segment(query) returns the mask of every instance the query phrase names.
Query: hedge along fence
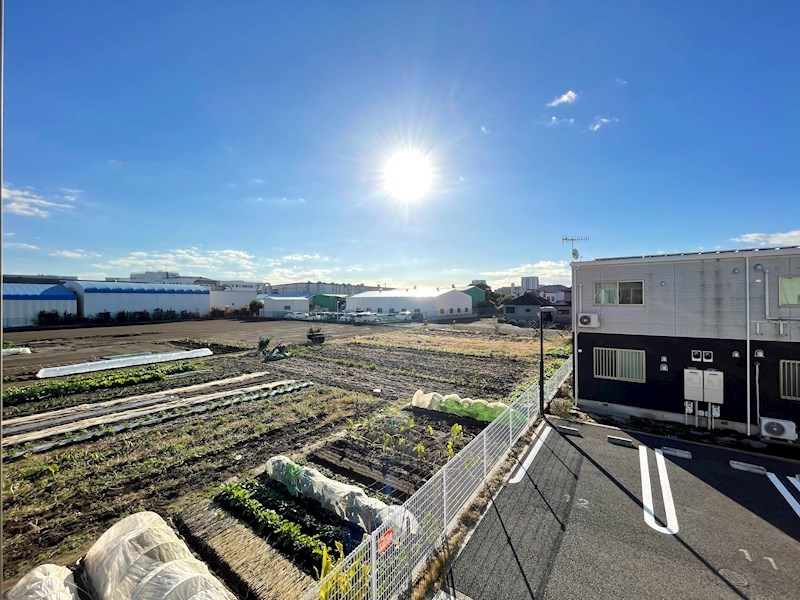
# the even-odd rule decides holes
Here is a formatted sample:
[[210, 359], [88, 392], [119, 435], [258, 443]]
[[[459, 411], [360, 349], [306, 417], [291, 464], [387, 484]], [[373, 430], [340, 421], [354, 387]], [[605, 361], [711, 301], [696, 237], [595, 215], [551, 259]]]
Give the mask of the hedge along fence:
[[[402, 597], [410, 591], [415, 580], [427, 563], [445, 543], [449, 530], [458, 520], [461, 512], [487, 483], [492, 473], [504, 460], [510, 450], [524, 433], [539, 417], [539, 382], [529, 387], [501, 414], [405, 502], [399, 518], [391, 518], [374, 530], [366, 540], [335, 566], [327, 576], [320, 580], [318, 589], [307, 595], [305, 600], [360, 600], [364, 598], [379, 600]], [[572, 361], [568, 359], [544, 385], [545, 404], [549, 402], [572, 372]], [[401, 515], [413, 515], [417, 525], [413, 528]]]

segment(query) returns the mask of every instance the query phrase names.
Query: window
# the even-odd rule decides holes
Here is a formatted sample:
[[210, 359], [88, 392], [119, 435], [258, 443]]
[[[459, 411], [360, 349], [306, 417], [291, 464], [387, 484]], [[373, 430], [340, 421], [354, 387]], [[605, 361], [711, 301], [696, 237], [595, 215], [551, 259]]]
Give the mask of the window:
[[643, 305], [643, 282], [639, 281], [621, 281], [619, 282], [596, 282], [594, 302], [596, 304]]
[[457, 309], [457, 313], [461, 313], [461, 309], [459, 306]]
[[392, 314], [396, 312], [394, 308], [390, 308], [389, 311], [390, 314]]
[[596, 347], [593, 352], [594, 364], [594, 378], [600, 378], [645, 383], [645, 352], [640, 350], [604, 348]]
[[800, 361], [784, 360], [780, 360], [780, 397], [783, 399], [800, 400]]
[[443, 308], [441, 309], [440, 310], [440, 314], [445, 314], [445, 310]]
[[531, 311], [531, 309], [529, 308], [525, 308], [525, 312], [528, 313], [532, 312]]
[[419, 308], [415, 308], [414, 311], [414, 313], [421, 313], [421, 309]]
[[382, 308], [378, 308], [377, 311], [379, 314], [382, 313], [383, 313], [383, 309]]
[[506, 306], [505, 309], [506, 314], [515, 314], [515, 306]]
[[284, 310], [290, 310], [291, 308], [291, 306], [289, 305], [284, 305]]
[[779, 279], [779, 304], [782, 306], [800, 306], [800, 276], [781, 276]]

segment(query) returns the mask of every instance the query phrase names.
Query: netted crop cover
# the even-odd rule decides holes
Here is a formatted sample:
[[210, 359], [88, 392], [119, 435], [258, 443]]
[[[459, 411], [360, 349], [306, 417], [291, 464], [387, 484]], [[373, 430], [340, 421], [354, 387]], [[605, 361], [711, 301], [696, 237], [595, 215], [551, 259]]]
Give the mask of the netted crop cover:
[[315, 500], [324, 508], [369, 532], [392, 518], [393, 522], [402, 523], [409, 533], [416, 533], [417, 523], [409, 511], [401, 507], [389, 506], [377, 499], [369, 497], [360, 487], [343, 483], [326, 477], [314, 469], [298, 465], [285, 456], [279, 455], [269, 459], [266, 464], [266, 472], [273, 479], [286, 485], [291, 493], [298, 493], [303, 497]]
[[412, 406], [435, 411], [466, 417], [485, 422], [490, 422], [497, 418], [508, 406], [501, 402], [489, 402], [481, 399], [475, 400], [468, 398], [461, 398], [456, 394], [443, 395], [436, 393], [425, 393], [421, 390], [417, 390], [412, 399]]
[[104, 600], [139, 600], [230, 599], [234, 598], [218, 580], [211, 574], [205, 564], [194, 558], [188, 548], [160, 516], [152, 512], [141, 512], [127, 517], [113, 526], [102, 535], [86, 554], [83, 562], [87, 575], [97, 598]]
[[52, 564], [45, 564], [35, 568], [24, 576], [6, 595], [6, 600], [79, 600], [72, 571], [65, 567]]

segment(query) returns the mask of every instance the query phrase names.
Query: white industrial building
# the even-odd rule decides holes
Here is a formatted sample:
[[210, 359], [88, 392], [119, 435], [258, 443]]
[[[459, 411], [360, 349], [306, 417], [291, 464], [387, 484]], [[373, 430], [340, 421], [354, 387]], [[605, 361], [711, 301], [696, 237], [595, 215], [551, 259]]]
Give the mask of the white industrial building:
[[450, 318], [472, 316], [472, 300], [471, 296], [459, 290], [448, 288], [430, 288], [428, 289], [396, 289], [381, 291], [370, 291], [349, 296], [346, 301], [346, 311], [351, 312], [369, 312], [381, 314], [391, 314], [406, 311], [414, 313], [421, 313], [424, 317], [433, 318]]
[[2, 285], [3, 299], [2, 307], [3, 317], [3, 328], [24, 327], [38, 324], [38, 316], [41, 311], [72, 315], [78, 315], [77, 300], [76, 295], [69, 289], [62, 285], [44, 284], [4, 284]]
[[309, 312], [310, 302], [309, 296], [297, 296], [266, 294], [262, 294], [255, 297], [262, 302], [264, 306], [259, 312], [259, 315], [264, 317], [281, 318], [288, 312], [301, 312], [305, 313]]
[[151, 312], [156, 309], [172, 310], [179, 314], [184, 311], [205, 316], [210, 312], [210, 291], [206, 287], [191, 285], [176, 285], [141, 283], [85, 281], [68, 281], [64, 285], [76, 293], [79, 314], [88, 318], [94, 318], [100, 313], [109, 312], [112, 317], [121, 311], [132, 312], [147, 311]]
[[256, 298], [257, 294], [255, 290], [210, 289], [210, 304], [212, 308], [237, 308], [248, 307], [251, 301]]

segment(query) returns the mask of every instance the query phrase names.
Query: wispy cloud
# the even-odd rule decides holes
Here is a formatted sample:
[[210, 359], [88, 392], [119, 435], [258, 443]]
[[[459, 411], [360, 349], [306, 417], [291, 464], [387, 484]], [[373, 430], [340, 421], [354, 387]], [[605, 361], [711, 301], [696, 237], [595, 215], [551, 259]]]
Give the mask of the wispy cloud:
[[114, 159], [109, 159], [105, 162], [107, 166], [113, 169], [117, 169], [121, 167], [123, 165], [122, 161], [121, 161]]
[[597, 117], [592, 125], [589, 126], [589, 128], [592, 132], [596, 132], [600, 130], [604, 126], [608, 124], [617, 122], [620, 120], [613, 117], [609, 118], [603, 117]]
[[542, 285], [556, 283], [570, 285], [571, 281], [571, 270], [568, 261], [540, 261], [536, 263], [525, 264], [498, 271], [481, 272], [482, 276], [495, 278], [491, 280], [487, 279], [487, 283], [494, 288], [509, 285], [512, 281], [519, 285], [521, 276], [538, 276]]
[[552, 108], [564, 104], [571, 104], [577, 101], [579, 95], [575, 92], [570, 90], [562, 95], [557, 97], [545, 106]]
[[89, 252], [79, 249], [74, 250], [59, 250], [49, 253], [49, 256], [66, 258], [73, 259], [80, 259], [101, 257], [103, 255], [93, 252]]
[[4, 232], [2, 233], [3, 237], [11, 237], [17, 235], [13, 232]]
[[628, 81], [624, 79], [620, 78], [615, 78], [614, 81], [616, 83], [623, 86], [628, 84]]
[[280, 267], [272, 270], [262, 275], [263, 280], [272, 283], [285, 283], [301, 281], [318, 281], [329, 280], [331, 275], [336, 270], [321, 268], [304, 268]]
[[13, 242], [4, 242], [1, 246], [5, 249], [35, 250], [41, 249], [37, 246], [25, 243]]
[[488, 127], [484, 126], [481, 126], [480, 129], [481, 133], [485, 135], [490, 133], [491, 131]]
[[299, 206], [305, 204], [306, 200], [303, 198], [275, 197], [263, 197], [260, 196], [246, 199], [247, 202], [259, 204], [266, 204], [281, 208]]
[[61, 188], [61, 195], [58, 197], [69, 202], [75, 202], [80, 197], [83, 192], [83, 190], [72, 188]]
[[148, 270], [164, 270], [177, 271], [184, 275], [205, 275], [233, 279], [252, 279], [256, 270], [255, 256], [244, 251], [231, 249], [219, 250], [207, 250], [195, 247], [182, 249], [173, 249], [165, 251], [133, 251], [124, 256], [92, 264], [93, 267], [107, 271], [124, 269], [141, 271]]
[[292, 254], [281, 257], [283, 261], [303, 262], [310, 261], [319, 261], [328, 262], [331, 260], [330, 257], [324, 256], [317, 254], [312, 255], [308, 254]]
[[732, 239], [733, 241], [740, 242], [752, 245], [763, 246], [785, 246], [800, 245], [800, 230], [794, 230], [792, 231], [777, 233], [747, 233]]
[[574, 118], [567, 118], [559, 119], [554, 116], [551, 116], [548, 122], [548, 126], [554, 126], [565, 125], [572, 126], [574, 123]]
[[2, 194], [3, 212], [26, 216], [45, 218], [49, 217], [53, 210], [70, 210], [74, 208], [73, 203], [80, 190], [69, 190], [68, 196], [56, 196], [52, 199], [48, 199], [34, 192], [31, 188], [25, 189], [16, 189], [7, 184], [2, 185]]

